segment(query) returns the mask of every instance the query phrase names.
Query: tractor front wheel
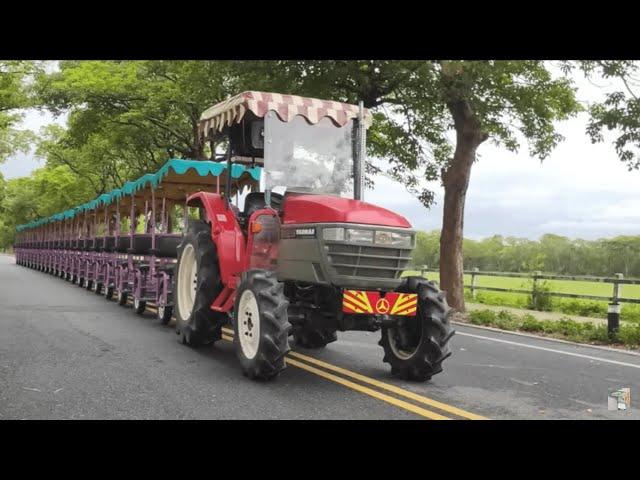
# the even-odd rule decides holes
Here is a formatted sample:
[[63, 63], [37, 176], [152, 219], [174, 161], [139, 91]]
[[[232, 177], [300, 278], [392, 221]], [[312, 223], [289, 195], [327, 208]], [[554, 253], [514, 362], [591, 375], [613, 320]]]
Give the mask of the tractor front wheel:
[[290, 350], [288, 338], [291, 325], [288, 320], [287, 310], [289, 303], [284, 295], [283, 284], [278, 281], [274, 272], [259, 270], [252, 270], [245, 273], [237, 291], [234, 312], [234, 346], [244, 374], [253, 379], [270, 379], [276, 377], [285, 367], [285, 356]]
[[452, 311], [448, 305], [444, 293], [437, 288], [436, 284], [419, 277], [408, 277], [397, 291], [407, 293], [416, 293], [418, 297], [416, 317], [400, 316], [396, 317], [397, 323], [392, 327], [382, 327], [382, 337], [379, 343], [383, 348], [385, 353], [383, 361], [390, 364], [393, 374], [406, 380], [427, 381], [434, 375], [442, 371], [442, 362], [451, 355], [449, 341], [455, 332], [450, 325], [449, 318]]

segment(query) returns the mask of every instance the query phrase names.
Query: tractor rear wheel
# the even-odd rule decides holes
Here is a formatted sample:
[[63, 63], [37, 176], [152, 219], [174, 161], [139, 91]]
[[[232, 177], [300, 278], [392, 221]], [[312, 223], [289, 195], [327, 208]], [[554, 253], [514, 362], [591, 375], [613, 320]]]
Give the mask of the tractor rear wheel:
[[288, 320], [287, 310], [289, 303], [284, 294], [283, 284], [277, 281], [275, 272], [260, 270], [250, 270], [244, 274], [237, 291], [234, 312], [234, 346], [244, 374], [253, 379], [270, 379], [276, 377], [285, 367], [285, 356], [290, 350], [288, 338], [291, 325]]
[[335, 329], [307, 329], [301, 328], [299, 329], [294, 329], [293, 334], [296, 345], [309, 349], [324, 348], [327, 344], [337, 340], [337, 334]]
[[447, 303], [445, 295], [435, 284], [420, 277], [408, 277], [396, 291], [407, 293], [416, 293], [418, 297], [416, 317], [398, 316], [396, 326], [382, 328], [382, 337], [379, 343], [383, 348], [385, 353], [383, 361], [389, 363], [393, 374], [406, 380], [428, 381], [433, 375], [442, 372], [442, 362], [451, 355], [449, 341], [455, 332], [450, 325], [449, 318], [452, 311]]
[[194, 347], [212, 343], [220, 339], [222, 326], [229, 319], [225, 313], [211, 311], [211, 305], [223, 288], [219, 273], [218, 258], [216, 247], [211, 237], [210, 225], [202, 221], [191, 221], [189, 225], [187, 231], [177, 249], [178, 260], [173, 278], [173, 285], [176, 325], [176, 332], [180, 335], [182, 343]]

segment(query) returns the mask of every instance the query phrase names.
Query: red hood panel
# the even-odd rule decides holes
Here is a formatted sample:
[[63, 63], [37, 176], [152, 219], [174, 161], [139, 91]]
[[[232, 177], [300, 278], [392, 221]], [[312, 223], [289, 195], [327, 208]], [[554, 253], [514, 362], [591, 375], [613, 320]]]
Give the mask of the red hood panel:
[[325, 195], [307, 195], [303, 194], [287, 196], [284, 205], [284, 224], [311, 223], [351, 223], [410, 228], [411, 224], [403, 217], [389, 210], [361, 201]]

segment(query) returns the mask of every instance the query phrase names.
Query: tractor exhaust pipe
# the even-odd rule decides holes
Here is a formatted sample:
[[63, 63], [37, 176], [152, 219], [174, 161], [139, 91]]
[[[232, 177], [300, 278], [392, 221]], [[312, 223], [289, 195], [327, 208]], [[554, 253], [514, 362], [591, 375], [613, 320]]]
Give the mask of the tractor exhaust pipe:
[[366, 131], [364, 121], [364, 108], [362, 100], [359, 103], [359, 109], [357, 122], [354, 170], [354, 198], [357, 200], [364, 200], [363, 190], [364, 169], [364, 165], [366, 153]]

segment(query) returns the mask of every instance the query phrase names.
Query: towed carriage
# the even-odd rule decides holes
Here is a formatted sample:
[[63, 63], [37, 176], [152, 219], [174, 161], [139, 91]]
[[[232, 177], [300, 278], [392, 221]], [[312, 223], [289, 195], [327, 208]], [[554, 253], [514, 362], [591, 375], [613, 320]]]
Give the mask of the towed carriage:
[[136, 313], [143, 313], [148, 302], [157, 305], [159, 319], [166, 324], [174, 313], [181, 342], [194, 347], [211, 344], [222, 338], [222, 327], [232, 325], [234, 345], [243, 373], [252, 378], [273, 379], [285, 368], [290, 335], [301, 348], [321, 348], [336, 340], [338, 330], [381, 331], [380, 345], [394, 375], [423, 382], [442, 371], [442, 363], [451, 353], [450, 340], [454, 333], [449, 321], [451, 310], [436, 284], [420, 277], [402, 277], [415, 245], [415, 232], [405, 217], [362, 200], [366, 130], [373, 118], [362, 106], [286, 95], [258, 92], [244, 92], [206, 110], [200, 118], [200, 140], [211, 144], [212, 158], [216, 158], [216, 146], [227, 146], [222, 161], [171, 160], [154, 174], [148, 174], [86, 204], [18, 228], [16, 262], [52, 273], [125, 305], [131, 299]]
[[104, 194], [89, 202], [61, 213], [18, 227], [15, 248], [16, 262], [60, 277], [110, 299], [115, 297], [120, 305], [125, 305], [131, 299], [135, 311], [140, 314], [145, 311], [147, 303], [156, 305], [159, 319], [165, 324], [169, 322], [173, 314], [172, 278], [176, 261], [177, 248], [190, 215], [185, 200], [190, 194], [205, 189], [219, 191], [229, 175], [233, 187], [231, 193], [235, 194], [259, 181], [260, 167], [248, 168], [238, 165], [232, 165], [230, 177], [225, 162], [172, 159], [154, 174], [147, 174], [135, 181], [128, 182], [120, 189]]

